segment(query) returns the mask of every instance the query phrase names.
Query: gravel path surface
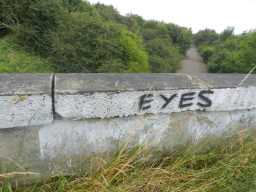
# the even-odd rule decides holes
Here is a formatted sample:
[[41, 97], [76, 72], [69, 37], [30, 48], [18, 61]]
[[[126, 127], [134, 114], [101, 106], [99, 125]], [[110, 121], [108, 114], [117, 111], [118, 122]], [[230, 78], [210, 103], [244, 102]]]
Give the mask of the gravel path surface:
[[198, 52], [196, 47], [192, 46], [187, 52], [186, 57], [181, 63], [181, 68], [182, 69], [178, 70], [178, 73], [194, 74], [203, 73], [207, 73], [207, 68], [206, 64], [204, 64], [202, 59]]

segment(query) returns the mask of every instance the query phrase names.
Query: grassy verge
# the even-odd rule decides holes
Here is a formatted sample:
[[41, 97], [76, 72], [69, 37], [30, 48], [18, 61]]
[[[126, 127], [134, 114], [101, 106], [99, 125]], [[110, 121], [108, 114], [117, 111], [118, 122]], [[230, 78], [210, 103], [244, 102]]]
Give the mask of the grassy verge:
[[29, 53], [25, 51], [20, 47], [16, 44], [14, 42], [12, 36], [6, 36], [8, 37], [0, 38], [0, 73], [29, 73], [38, 72], [36, 73], [52, 72], [53, 70], [52, 66], [51, 65], [47, 60], [33, 54]]
[[157, 160], [151, 161], [144, 161], [148, 158], [146, 150], [136, 149], [127, 151], [122, 149], [109, 164], [101, 160], [95, 160], [95, 163], [101, 164], [99, 170], [91, 174], [71, 178], [69, 177], [53, 178], [45, 183], [38, 184], [34, 186], [26, 188], [20, 188], [13, 190], [10, 185], [6, 184], [0, 189], [1, 192], [9, 192], [13, 191], [24, 192], [169, 192], [237, 192], [251, 192], [256, 191], [256, 141], [254, 138], [255, 134], [240, 132], [239, 134], [231, 138], [221, 140], [209, 140], [196, 146], [184, 149], [162, 157]]

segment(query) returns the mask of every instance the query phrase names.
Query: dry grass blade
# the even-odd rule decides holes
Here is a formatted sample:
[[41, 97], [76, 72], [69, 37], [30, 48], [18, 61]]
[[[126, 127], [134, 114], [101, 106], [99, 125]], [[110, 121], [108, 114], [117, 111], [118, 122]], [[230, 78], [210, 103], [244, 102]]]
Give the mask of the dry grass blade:
[[69, 180], [49, 182], [44, 185], [40, 185], [32, 190], [28, 189], [24, 191], [19, 189], [17, 192], [205, 192], [228, 191], [233, 191], [246, 192], [255, 190], [256, 186], [255, 180], [256, 176], [256, 146], [255, 133], [243, 132], [243, 134], [239, 133], [236, 136], [223, 139], [215, 140], [213, 145], [205, 150], [200, 151], [198, 145], [205, 146], [204, 141], [193, 147], [189, 147], [178, 152], [167, 156], [163, 156], [155, 162], [148, 161], [147, 155], [150, 155], [142, 149], [121, 149], [111, 162], [99, 161], [104, 164], [94, 173], [81, 177], [73, 178]]
[[30, 172], [12, 172], [10, 173], [0, 174], [0, 178], [3, 179], [11, 178], [21, 176], [40, 176], [40, 173]]

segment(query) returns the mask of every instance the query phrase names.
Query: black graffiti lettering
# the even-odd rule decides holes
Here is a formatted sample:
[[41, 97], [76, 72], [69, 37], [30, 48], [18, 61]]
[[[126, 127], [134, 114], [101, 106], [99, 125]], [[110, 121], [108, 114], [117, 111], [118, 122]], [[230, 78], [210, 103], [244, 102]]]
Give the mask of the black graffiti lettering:
[[143, 111], [151, 108], [150, 102], [151, 103], [153, 101], [152, 97], [153, 99], [153, 94], [146, 94], [140, 97], [139, 108], [140, 112], [142, 109]]
[[189, 92], [191, 93], [186, 93], [182, 95], [180, 100], [179, 107], [180, 108], [184, 108], [192, 106], [193, 104], [192, 102], [186, 103], [187, 101], [191, 101], [193, 100], [196, 93], [194, 92]]
[[165, 102], [165, 103], [162, 107], [162, 109], [166, 108], [171, 102], [173, 99], [177, 97], [177, 94], [175, 94], [170, 97], [169, 98], [164, 95], [160, 95], [160, 96]]
[[213, 94], [215, 93], [211, 90], [203, 90], [205, 91], [201, 91], [198, 96], [199, 96], [199, 100], [200, 99], [205, 103], [198, 102], [197, 105], [201, 107], [211, 107], [212, 105], [212, 101], [206, 96], [205, 95]]

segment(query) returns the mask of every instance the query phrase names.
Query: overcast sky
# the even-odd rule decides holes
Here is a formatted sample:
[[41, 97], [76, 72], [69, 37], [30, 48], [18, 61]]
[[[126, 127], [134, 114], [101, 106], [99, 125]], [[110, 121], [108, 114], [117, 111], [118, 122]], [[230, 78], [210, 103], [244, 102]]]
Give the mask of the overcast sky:
[[137, 14], [144, 17], [146, 19], [153, 19], [167, 22], [171, 22], [182, 26], [191, 27], [195, 33], [196, 32], [201, 29], [208, 28], [214, 29], [219, 32], [223, 31], [226, 27], [231, 26], [236, 27], [236, 33], [240, 33], [246, 30], [256, 29], [256, 0], [88, 0], [92, 3], [100, 2], [108, 5], [112, 5], [119, 10], [120, 13], [124, 15], [130, 13]]

